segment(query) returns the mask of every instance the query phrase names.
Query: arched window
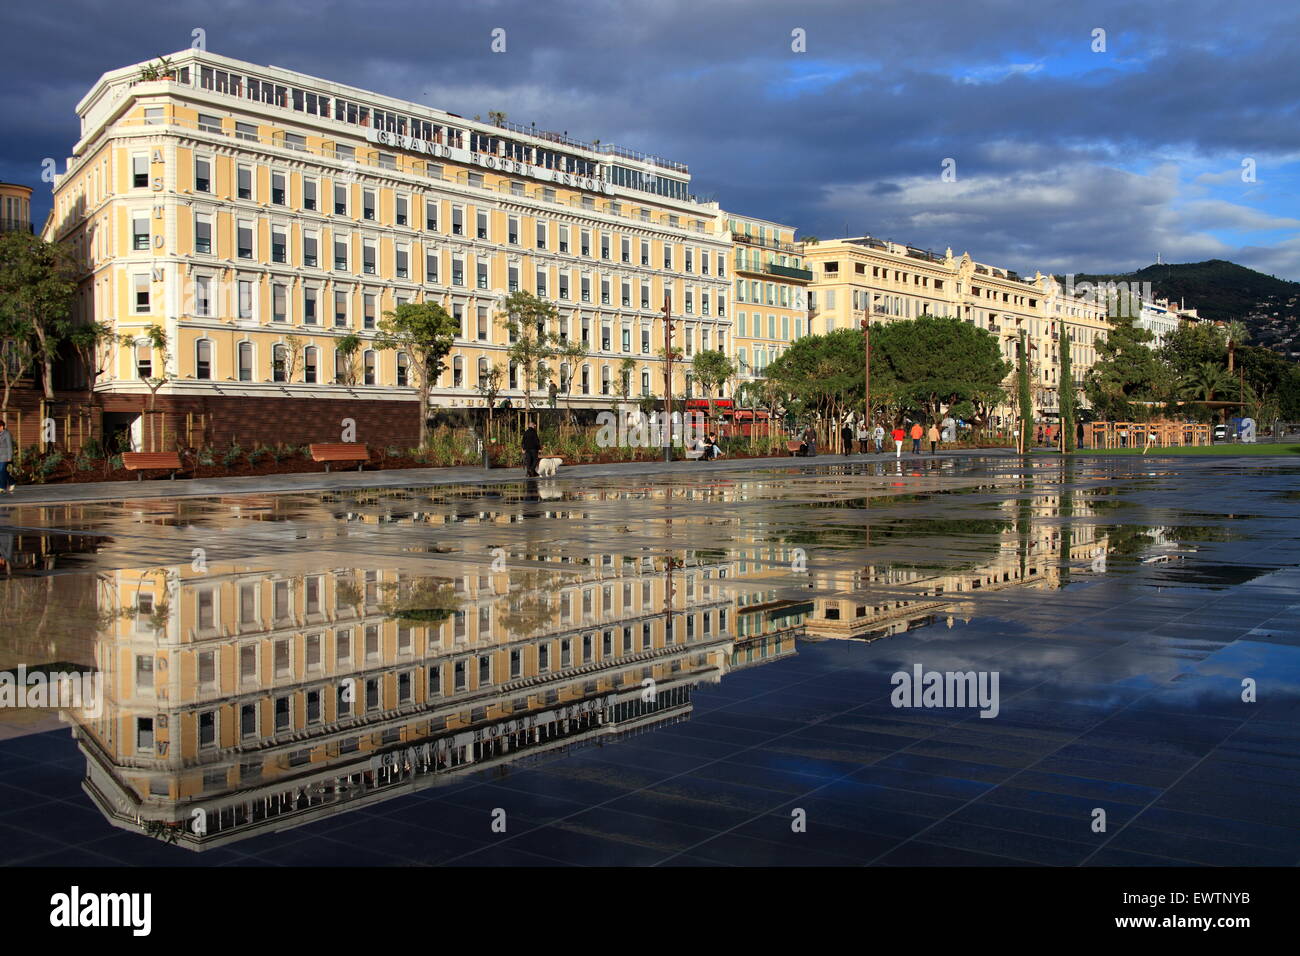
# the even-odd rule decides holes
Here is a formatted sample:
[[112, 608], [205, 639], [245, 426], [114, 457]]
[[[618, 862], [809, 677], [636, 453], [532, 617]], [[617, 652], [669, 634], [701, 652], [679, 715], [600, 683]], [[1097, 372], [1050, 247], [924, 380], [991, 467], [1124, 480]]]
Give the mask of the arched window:
[[318, 382], [318, 370], [319, 352], [317, 348], [312, 345], [304, 349], [303, 356], [303, 380], [305, 383], [314, 384]]
[[277, 344], [273, 346], [272, 357], [273, 382], [285, 382], [288, 380], [287, 357], [287, 350], [285, 345], [281, 344]]
[[196, 344], [196, 355], [195, 378], [202, 380], [210, 380], [212, 376], [212, 343], [207, 340], [199, 340]]
[[237, 349], [238, 380], [242, 382], [251, 382], [253, 378], [253, 364], [254, 358], [252, 342], [239, 342]]
[[643, 370], [641, 378], [641, 391], [643, 396], [650, 396], [650, 382], [651, 378], [649, 370]]
[[136, 343], [135, 349], [137, 377], [142, 380], [146, 380], [152, 377], [152, 348], [149, 342]]
[[397, 386], [404, 387], [408, 386], [409, 378], [409, 358], [405, 352], [399, 352], [397, 356]]
[[570, 365], [566, 362], [561, 364], [560, 371], [560, 384], [559, 388], [561, 392], [569, 392]]
[[590, 366], [584, 365], [581, 370], [581, 388], [582, 394], [587, 395], [591, 394], [591, 371]]
[[489, 374], [489, 363], [486, 357], [479, 357], [477, 365], [477, 380], [480, 385], [485, 383]]
[[611, 381], [609, 366], [602, 366], [601, 371], [601, 394], [606, 396], [610, 394]]
[[376, 353], [372, 350], [366, 350], [363, 354], [363, 381], [365, 385], [376, 385]]
[[453, 377], [452, 388], [462, 388], [464, 384], [464, 362], [462, 356], [458, 355], [453, 359]]

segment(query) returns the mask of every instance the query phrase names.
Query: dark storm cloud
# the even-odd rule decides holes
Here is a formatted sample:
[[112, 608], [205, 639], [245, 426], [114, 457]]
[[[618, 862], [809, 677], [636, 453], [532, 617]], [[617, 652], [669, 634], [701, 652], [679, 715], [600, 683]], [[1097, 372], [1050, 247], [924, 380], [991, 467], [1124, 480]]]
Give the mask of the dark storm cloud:
[[[696, 191], [740, 212], [787, 222], [823, 237], [864, 230], [931, 247], [969, 248], [978, 258], [1024, 269], [1138, 267], [1155, 255], [1233, 254], [1213, 233], [1248, 222], [1242, 206], [1178, 211], [1186, 197], [1171, 164], [1218, 159], [1229, 169], [1243, 156], [1286, 158], [1300, 153], [1300, 88], [1294, 72], [1300, 16], [1292, 5], [1233, 7], [1203, 0], [1171, 4], [1045, 0], [1036, 3], [820, 2], [492, 3], [182, 2], [163, 5], [85, 2], [8, 5], [0, 15], [0, 34], [23, 37], [0, 66], [0, 178], [36, 183], [42, 157], [64, 158], [77, 136], [73, 105], [103, 71], [187, 47], [193, 27], [206, 29], [208, 49], [254, 62], [272, 63], [470, 115], [504, 109], [513, 120], [654, 152], [691, 163]], [[1257, 260], [1300, 278], [1295, 241], [1250, 247]], [[935, 191], [945, 158], [956, 160], [959, 188]], [[1294, 214], [1264, 203], [1254, 227]], [[491, 30], [506, 29], [507, 53], [490, 52]], [[1107, 53], [1090, 52], [1093, 29], [1107, 30]], [[792, 30], [805, 30], [807, 53], [791, 52]]]

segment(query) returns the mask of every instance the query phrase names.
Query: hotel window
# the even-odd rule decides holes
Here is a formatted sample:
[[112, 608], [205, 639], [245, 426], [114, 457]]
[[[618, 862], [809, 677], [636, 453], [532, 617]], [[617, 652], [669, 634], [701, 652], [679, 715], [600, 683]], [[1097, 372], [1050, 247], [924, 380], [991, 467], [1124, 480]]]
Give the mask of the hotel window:
[[196, 276], [194, 280], [195, 288], [194, 315], [208, 317], [212, 316], [211, 299], [212, 278], [207, 276]]
[[550, 648], [548, 644], [544, 643], [538, 645], [537, 651], [538, 657], [538, 668], [540, 672], [545, 672], [549, 670], [550, 666]]
[[[287, 351], [285, 345], [277, 344], [272, 347], [272, 369], [274, 382], [287, 382]], [[279, 598], [279, 583], [277, 583], [277, 602]], [[277, 617], [286, 616], [281, 614], [277, 612]]]
[[477, 309], [477, 337], [479, 341], [488, 341], [489, 337], [489, 324], [488, 309], [480, 305]]
[[519, 239], [520, 219], [513, 215], [508, 218], [508, 242], [511, 244], [519, 244]]
[[684, 250], [684, 265], [685, 271], [689, 273], [694, 271], [693, 264], [693, 250], [689, 247]]
[[273, 306], [272, 321], [279, 322], [283, 322], [287, 321], [287, 286], [277, 283], [272, 285], [272, 300]]
[[480, 239], [489, 239], [489, 221], [488, 212], [479, 209], [476, 213], [476, 236]]
[[547, 276], [545, 271], [539, 269], [536, 273], [536, 295], [544, 298], [547, 294]]
[[315, 180], [304, 178], [303, 183], [303, 205], [305, 210], [316, 210], [317, 206], [317, 185]]
[[303, 353], [303, 381], [309, 384], [313, 384], [317, 383], [318, 358], [318, 350], [314, 347], [308, 346]]
[[303, 323], [309, 325], [318, 325], [317, 302], [318, 291], [314, 288], [304, 288], [304, 306]]
[[338, 631], [336, 637], [336, 665], [348, 663], [352, 660], [351, 643], [351, 628], [343, 628]]
[[673, 267], [672, 263], [673, 255], [673, 247], [671, 243], [664, 243], [664, 268], [671, 270]]
[[[210, 114], [198, 113], [198, 126], [200, 130], [208, 132], [222, 133], [221, 121], [221, 117]], [[223, 88], [220, 92], [226, 92]]]
[[643, 396], [650, 396], [650, 372], [647, 370], [643, 370], [642, 375], [641, 392]]
[[610, 237], [606, 234], [602, 234], [600, 242], [601, 258], [608, 260], [610, 257]]
[[517, 267], [512, 265], [508, 267], [508, 281], [507, 288], [509, 292], [515, 292], [519, 291], [519, 271]]
[[510, 184], [511, 195], [518, 196], [524, 196], [526, 193], [525, 184], [517, 181], [512, 181]]
[[239, 221], [237, 225], [237, 254], [240, 259], [253, 259], [253, 226], [251, 222], [245, 221]]
[[209, 160], [205, 159], [195, 159], [195, 190], [201, 192], [211, 192], [211, 164]]
[[142, 380], [148, 380], [152, 375], [152, 347], [147, 343], [138, 343], [135, 347], [137, 377]]
[[476, 288], [486, 290], [489, 286], [489, 265], [487, 261], [479, 257], [476, 262]]
[[372, 386], [376, 384], [376, 353], [372, 350], [366, 350], [363, 354], [363, 384]]
[[435, 250], [426, 248], [425, 283], [437, 283], [439, 280], [439, 264], [440, 254]]
[[640, 260], [642, 266], [650, 266], [651, 247], [648, 240], [642, 240], [640, 244]]
[[207, 340], [201, 340], [196, 343], [196, 378], [202, 380], [208, 380], [212, 379], [211, 356], [211, 343]]
[[650, 350], [650, 332], [649, 328], [643, 328], [641, 331], [641, 350], [642, 354], [649, 354]]
[[362, 206], [362, 217], [366, 220], [375, 220], [376, 216], [376, 196], [374, 191], [366, 189], [362, 194], [363, 201]]
[[397, 278], [409, 278], [409, 247], [404, 244], [400, 244], [395, 247], [395, 272]]
[[610, 367], [602, 365], [601, 370], [601, 395], [607, 396], [611, 394], [611, 382]]
[[462, 388], [464, 385], [464, 376], [463, 357], [458, 355], [453, 359], [452, 368], [453, 377], [452, 384], [452, 388]]
[[464, 231], [464, 210], [462, 207], [452, 206], [452, 226], [451, 231], [453, 235], [463, 235]]
[[272, 262], [277, 263], [285, 263], [287, 259], [287, 239], [286, 234], [283, 228], [273, 227], [271, 233], [271, 254]]
[[376, 273], [376, 258], [377, 254], [374, 240], [367, 239], [363, 241], [363, 274], [372, 275]]
[[690, 290], [685, 293], [685, 314], [693, 314], [694, 310], [694, 294]]
[[275, 732], [280, 733], [288, 731], [291, 725], [291, 699], [286, 696], [275, 698], [274, 708]]
[[285, 177], [283, 173], [273, 172], [271, 176], [271, 204], [284, 206], [286, 203]]
[[452, 261], [452, 285], [462, 286], [465, 284], [464, 273], [464, 260], [459, 257], [453, 256]]
[[154, 718], [138, 717], [136, 721], [136, 749], [142, 751], [151, 751], [154, 747]]
[[590, 277], [583, 275], [580, 279], [580, 296], [582, 301], [586, 302], [590, 302], [591, 293], [590, 282]]
[[237, 350], [238, 362], [238, 380], [242, 382], [251, 382], [253, 377], [253, 345], [248, 342], [240, 342]]
[[[567, 271], [561, 270], [558, 276], [558, 297], [563, 300], [570, 299], [570, 276]], [[560, 338], [564, 338], [564, 334], [562, 330]]]
[[334, 296], [335, 308], [335, 316], [334, 323], [335, 327], [346, 327], [349, 325], [348, 316], [348, 293], [343, 290], [335, 290]]
[[334, 239], [334, 269], [340, 271], [347, 271], [348, 267], [348, 238], [345, 236], [336, 236]]
[[317, 241], [317, 237], [315, 233], [308, 232], [303, 234], [303, 266], [315, 268], [318, 262]]
[[137, 155], [132, 157], [132, 188], [147, 188], [149, 184], [149, 176], [150, 162], [147, 154]]
[[623, 280], [620, 285], [621, 297], [621, 303], [623, 307], [631, 307], [631, 286], [629, 281]]
[[650, 309], [650, 285], [647, 283], [642, 283], [640, 293], [641, 309]]
[[144, 314], [150, 312], [150, 277], [146, 274], [133, 276], [134, 296], [133, 306], [135, 314]]
[[237, 198], [242, 199], [253, 199], [253, 171], [250, 167], [241, 165], [237, 169]]
[[426, 228], [431, 231], [436, 231], [438, 228], [439, 215], [438, 217], [438, 203], [435, 201], [426, 201], [425, 205], [426, 213]]
[[213, 229], [211, 216], [205, 214], [195, 214], [195, 253], [212, 254], [212, 233]]
[[150, 226], [147, 212], [133, 215], [132, 220], [132, 248], [137, 251], [150, 249]]
[[395, 220], [397, 225], [402, 226], [408, 225], [408, 212], [409, 202], [406, 196], [397, 196], [395, 202]]
[[376, 297], [372, 294], [364, 294], [362, 298], [363, 302], [363, 328], [367, 329], [371, 329], [375, 328], [376, 320]]
[[631, 331], [630, 326], [622, 326], [621, 335], [621, 350], [626, 353], [631, 351]]
[[536, 225], [536, 248], [544, 250], [547, 246], [547, 224], [539, 221]]
[[237, 280], [237, 307], [239, 319], [250, 320], [254, 318], [253, 306], [254, 294], [254, 283], [250, 280]]
[[341, 184], [334, 184], [334, 212], [338, 215], [346, 215], [348, 203], [348, 186]]
[[607, 324], [603, 324], [601, 328], [601, 350], [607, 352], [611, 350], [612, 336], [611, 327]]
[[580, 234], [580, 253], [584, 256], [590, 257], [591, 253], [591, 231], [583, 229]]

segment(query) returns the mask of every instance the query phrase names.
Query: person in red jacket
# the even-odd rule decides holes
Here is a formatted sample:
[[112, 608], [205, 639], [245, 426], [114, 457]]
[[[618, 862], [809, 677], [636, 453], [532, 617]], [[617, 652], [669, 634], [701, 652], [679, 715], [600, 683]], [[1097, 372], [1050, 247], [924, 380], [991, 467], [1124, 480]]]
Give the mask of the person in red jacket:
[[890, 436], [894, 439], [896, 454], [896, 458], [901, 457], [901, 451], [904, 440], [906, 436], [904, 431], [901, 426], [896, 425], [892, 431]]

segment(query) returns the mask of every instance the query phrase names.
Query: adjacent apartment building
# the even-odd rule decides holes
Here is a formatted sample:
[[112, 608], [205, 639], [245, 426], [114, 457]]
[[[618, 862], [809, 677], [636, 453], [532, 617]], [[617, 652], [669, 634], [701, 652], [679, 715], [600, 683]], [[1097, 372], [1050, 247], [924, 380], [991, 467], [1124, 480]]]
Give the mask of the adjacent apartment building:
[[[136, 422], [152, 398], [176, 427], [183, 416], [202, 412], [212, 424], [209, 440], [276, 441], [290, 429], [297, 440], [336, 440], [344, 417], [357, 421], [357, 440], [373, 443], [415, 438], [415, 392], [409, 356], [374, 346], [383, 313], [403, 302], [436, 300], [460, 320], [462, 330], [435, 390], [434, 406], [450, 409], [484, 405], [478, 386], [494, 364], [505, 374], [503, 397], [521, 405], [524, 385], [506, 358], [506, 332], [496, 319], [500, 303], [513, 290], [531, 291], [558, 305], [557, 337], [582, 344], [586, 354], [553, 365], [551, 382], [579, 408], [663, 395], [664, 300], [671, 295], [675, 348], [730, 350], [730, 240], [717, 230], [718, 206], [693, 198], [686, 164], [508, 122], [499, 114], [485, 122], [283, 69], [259, 66], [194, 49], [169, 56], [156, 77], [136, 64], [104, 74], [77, 106], [82, 133], [56, 185], [46, 238], [71, 241], [85, 269], [78, 300], [78, 317], [106, 322], [130, 341], [109, 346], [96, 387], [110, 426]], [[675, 366], [674, 393], [685, 393], [685, 364]]]
[[[1030, 352], [1031, 386], [1037, 411], [1049, 416], [1059, 410], [1060, 345], [1064, 334], [1072, 335], [1074, 379], [1077, 385], [1097, 357], [1096, 344], [1107, 328], [1105, 302], [1097, 297], [1071, 296], [1053, 277], [1036, 274], [1031, 280], [1008, 270], [975, 262], [967, 252], [957, 256], [949, 248], [943, 255], [893, 242], [865, 236], [804, 244], [805, 257], [812, 274], [810, 306], [817, 331], [862, 327], [863, 320], [879, 323], [928, 315], [958, 317], [998, 336], [1005, 359], [1015, 363], [1020, 332], [1024, 330]], [[1009, 407], [998, 412], [999, 417], [1010, 417]]]

